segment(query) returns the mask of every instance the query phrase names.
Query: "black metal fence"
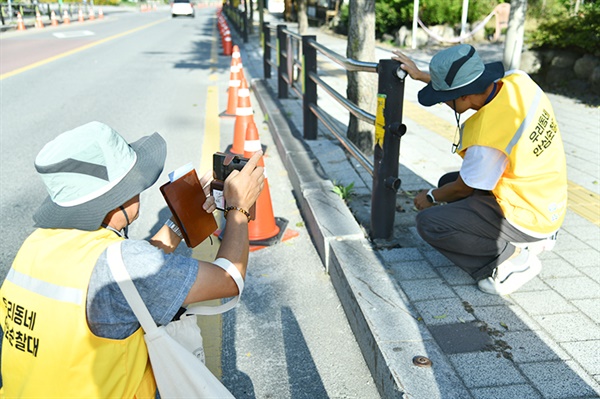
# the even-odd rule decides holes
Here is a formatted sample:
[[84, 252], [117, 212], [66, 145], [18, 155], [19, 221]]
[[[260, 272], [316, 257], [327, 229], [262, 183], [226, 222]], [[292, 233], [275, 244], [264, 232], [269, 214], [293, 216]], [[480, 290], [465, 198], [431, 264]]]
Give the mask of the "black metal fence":
[[[345, 58], [318, 43], [315, 36], [306, 35], [302, 36], [287, 29], [287, 25], [278, 25], [274, 28], [267, 23], [262, 26], [263, 46], [263, 69], [265, 79], [271, 79], [273, 69], [277, 71], [277, 89], [279, 98], [288, 98], [290, 89], [294, 91], [303, 101], [303, 137], [307, 140], [316, 140], [319, 120], [336, 137], [343, 146], [373, 177], [371, 208], [371, 238], [390, 239], [393, 232], [396, 204], [396, 195], [401, 183], [398, 176], [400, 140], [406, 131], [406, 127], [402, 122], [405, 71], [401, 70], [399, 62], [389, 59], [375, 63], [363, 62]], [[324, 81], [317, 72], [317, 52], [338, 64], [347, 71], [378, 73], [377, 101], [377, 114], [373, 115], [358, 107]], [[347, 138], [345, 132], [340, 130], [335, 120], [317, 104], [317, 88], [321, 89], [357, 118], [373, 125], [375, 130], [375, 142], [373, 162]]]

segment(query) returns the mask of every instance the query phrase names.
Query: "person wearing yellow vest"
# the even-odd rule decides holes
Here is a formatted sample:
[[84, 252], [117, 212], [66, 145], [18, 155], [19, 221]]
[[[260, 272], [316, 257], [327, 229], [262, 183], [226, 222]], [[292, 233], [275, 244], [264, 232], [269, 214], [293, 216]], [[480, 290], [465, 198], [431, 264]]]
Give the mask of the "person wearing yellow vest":
[[[460, 171], [449, 173], [441, 177], [437, 187], [419, 192], [414, 199], [415, 207], [420, 210], [416, 220], [417, 231], [424, 240], [477, 280], [479, 289], [489, 294], [504, 295], [512, 293], [539, 274], [542, 268], [538, 255], [542, 250], [551, 250], [566, 213], [567, 189], [566, 162], [561, 136], [550, 101], [540, 87], [525, 73], [517, 70], [505, 72], [501, 62], [484, 64], [472, 45], [462, 44], [440, 51], [430, 60], [429, 73], [421, 71], [411, 59], [399, 51], [395, 51], [393, 57], [412, 78], [428, 84], [418, 93], [418, 101], [425, 106], [444, 103], [454, 110], [460, 139], [452, 147], [463, 159]], [[460, 115], [468, 110], [476, 111], [460, 126]]]
[[[168, 220], [149, 241], [127, 239], [127, 227], [139, 217], [140, 193], [154, 184], [162, 173], [166, 156], [166, 142], [157, 132], [129, 144], [112, 128], [100, 122], [91, 122], [61, 134], [44, 146], [35, 160], [35, 167], [45, 185], [49, 195], [34, 215], [36, 229], [23, 243], [0, 290], [0, 325], [3, 335], [0, 348], [3, 397], [52, 398], [78, 397], [93, 398], [155, 398], [157, 391], [141, 327], [112, 276], [107, 262], [106, 247], [121, 240], [123, 261], [137, 289], [157, 324], [167, 324], [177, 316], [181, 307], [191, 303], [238, 295], [237, 284], [223, 269], [211, 263], [172, 254], [182, 239], [176, 225]], [[256, 165], [263, 152], [258, 152], [241, 171], [235, 171], [225, 180], [224, 194], [228, 203], [238, 207], [243, 211], [227, 213], [227, 224], [216, 258], [232, 264], [245, 276], [249, 251], [247, 217], [243, 212], [254, 204], [264, 184], [263, 168]], [[202, 207], [208, 212], [215, 211], [214, 199], [210, 196]], [[201, 180], [205, 186], [211, 178], [208, 173]]]

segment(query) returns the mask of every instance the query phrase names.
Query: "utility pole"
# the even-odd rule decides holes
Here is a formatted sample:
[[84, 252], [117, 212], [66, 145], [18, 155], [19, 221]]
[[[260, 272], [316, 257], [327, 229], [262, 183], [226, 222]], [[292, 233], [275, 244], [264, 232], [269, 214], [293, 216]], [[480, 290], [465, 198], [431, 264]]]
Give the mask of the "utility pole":
[[511, 6], [504, 50], [504, 54], [503, 63], [506, 70], [518, 69], [520, 66], [521, 55], [523, 46], [524, 36], [525, 19], [527, 7], [527, 0], [511, 0]]

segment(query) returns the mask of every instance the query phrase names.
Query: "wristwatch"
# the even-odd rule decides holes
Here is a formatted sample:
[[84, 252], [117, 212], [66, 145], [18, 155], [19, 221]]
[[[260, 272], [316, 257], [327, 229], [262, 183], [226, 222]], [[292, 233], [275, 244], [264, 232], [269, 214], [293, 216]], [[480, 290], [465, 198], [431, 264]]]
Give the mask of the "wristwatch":
[[434, 196], [433, 197], [433, 192], [434, 188], [432, 188], [427, 192], [426, 196], [428, 201], [429, 202], [433, 204], [437, 204], [437, 202]]
[[178, 226], [177, 226], [170, 218], [166, 220], [165, 225], [167, 225], [178, 237], [183, 239], [183, 236]]

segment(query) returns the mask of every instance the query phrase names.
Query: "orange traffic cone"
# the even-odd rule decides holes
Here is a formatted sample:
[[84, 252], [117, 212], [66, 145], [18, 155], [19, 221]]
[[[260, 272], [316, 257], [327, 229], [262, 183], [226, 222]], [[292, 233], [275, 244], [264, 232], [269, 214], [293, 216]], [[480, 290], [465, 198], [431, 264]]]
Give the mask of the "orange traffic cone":
[[88, 18], [90, 21], [95, 20], [95, 13], [92, 7], [91, 9], [90, 7], [89, 14]]
[[99, 19], [103, 19], [104, 17], [104, 15], [102, 9], [100, 8], [98, 13], [98, 17]]
[[222, 40], [223, 54], [227, 56], [232, 55], [232, 45], [233, 47], [232, 39], [230, 33], [227, 33], [223, 38]]
[[78, 22], [84, 22], [85, 20], [84, 18], [82, 9], [80, 8], [78, 12]]
[[67, 10], [64, 10], [63, 15], [63, 24], [70, 24], [70, 18], [69, 14]]
[[17, 12], [17, 30], [22, 31], [26, 30], [26, 28], [25, 26], [21, 15], [20, 12]]
[[236, 154], [242, 154], [244, 151], [244, 142], [248, 125], [253, 119], [253, 111], [250, 100], [250, 94], [247, 83], [245, 78], [242, 78], [239, 90], [238, 91], [238, 102], [235, 114], [236, 118], [234, 128], [234, 134], [233, 143], [230, 152]]
[[[264, 186], [255, 204], [255, 219], [250, 221], [248, 225], [249, 239], [251, 244], [258, 241], [263, 241], [279, 235], [280, 230], [275, 221], [268, 182], [265, 171]], [[244, 158], [250, 158], [256, 152], [261, 150], [261, 146], [256, 125], [253, 120], [248, 123], [244, 146]], [[257, 165], [264, 167], [264, 162], [262, 156]]]
[[236, 65], [239, 65], [240, 69], [243, 70], [243, 68], [240, 50], [238, 45], [234, 45], [233, 47], [232, 54], [232, 66], [234, 62], [238, 64]]
[[44, 28], [44, 25], [41, 16], [38, 9], [37, 11], [36, 9], [36, 13], [35, 26], [37, 28]]
[[58, 26], [59, 24], [55, 13], [52, 9], [51, 14], [51, 26]]
[[238, 100], [238, 92], [241, 85], [240, 70], [239, 65], [230, 65], [230, 78], [228, 88], [228, 102], [227, 109], [219, 116], [224, 117], [235, 117], [237, 108]]

